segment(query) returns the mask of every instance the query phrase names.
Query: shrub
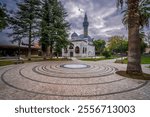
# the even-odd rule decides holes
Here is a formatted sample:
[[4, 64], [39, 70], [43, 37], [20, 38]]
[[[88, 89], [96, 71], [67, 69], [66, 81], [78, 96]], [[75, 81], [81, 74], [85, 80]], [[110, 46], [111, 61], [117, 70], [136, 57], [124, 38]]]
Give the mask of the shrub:
[[111, 56], [111, 55], [110, 51], [106, 50], [101, 54], [106, 58], [112, 57]]

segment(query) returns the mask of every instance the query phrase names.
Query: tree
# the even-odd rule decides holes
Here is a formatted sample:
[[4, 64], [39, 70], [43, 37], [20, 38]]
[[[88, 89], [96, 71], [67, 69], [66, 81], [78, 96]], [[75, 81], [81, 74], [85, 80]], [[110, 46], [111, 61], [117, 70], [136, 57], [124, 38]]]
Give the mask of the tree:
[[101, 54], [103, 51], [105, 47], [106, 43], [104, 40], [98, 39], [100, 40], [97, 40], [93, 41], [94, 47], [95, 45], [96, 52], [97, 54]]
[[40, 14], [41, 18], [41, 22], [40, 29], [41, 29], [40, 34], [41, 40], [40, 38], [40, 43], [42, 48], [43, 54], [43, 59], [46, 59], [47, 49], [49, 45], [49, 33], [51, 30], [51, 26], [50, 28], [51, 23], [52, 7], [49, 2], [48, 0], [45, 0], [41, 1], [42, 8]]
[[8, 18], [7, 12], [6, 5], [1, 3], [0, 4], [0, 31], [1, 31], [8, 25], [7, 20], [7, 16]]
[[111, 57], [111, 53], [106, 47], [105, 49], [102, 53], [102, 55], [106, 58], [107, 58]]
[[39, 4], [39, 0], [24, 0], [23, 2], [17, 3], [18, 9], [16, 12], [13, 12], [13, 16], [10, 18], [11, 26], [10, 28], [13, 30], [12, 36], [16, 37], [20, 40], [21, 39], [26, 39], [27, 37], [28, 41], [28, 60], [31, 60], [31, 48], [32, 44], [34, 41], [34, 40], [38, 34], [38, 14]]
[[[140, 29], [142, 30], [144, 26], [145, 26], [149, 27], [149, 23], [150, 13], [149, 14], [150, 10], [150, 5], [149, 7], [150, 2], [147, 0], [138, 0], [140, 1], [139, 4], [138, 9], [139, 15], [140, 19], [139, 17]], [[128, 19], [129, 9], [124, 10], [122, 13], [124, 13], [123, 20], [122, 20], [124, 25], [128, 26]]]
[[57, 39], [55, 44], [55, 48], [54, 48], [57, 58], [59, 57], [59, 56], [62, 52], [62, 48], [67, 47], [67, 46], [69, 43], [67, 39]]
[[57, 54], [57, 58], [60, 53], [61, 55], [62, 49], [63, 48], [64, 48], [69, 44], [68, 37], [68, 35], [69, 37], [68, 32], [70, 28], [70, 25], [68, 21], [65, 20], [65, 19], [68, 15], [63, 6], [60, 1], [59, 3], [58, 1], [59, 7], [59, 12], [60, 16], [59, 14], [59, 19], [56, 26], [58, 30], [57, 33], [56, 41], [55, 46], [55, 51]]
[[140, 34], [141, 46], [141, 53], [142, 55], [145, 51], [145, 49], [148, 45], [148, 43], [146, 43], [145, 39], [147, 38], [147, 34], [146, 36], [145, 32], [141, 31]]
[[24, 31], [24, 29], [23, 31], [24, 26], [21, 20], [20, 19], [20, 15], [15, 12], [12, 12], [11, 17], [8, 18], [8, 21], [10, 25], [9, 28], [9, 29], [13, 30], [9, 33], [8, 32], [9, 37], [13, 37], [13, 40], [11, 42], [13, 43], [18, 42], [18, 60], [20, 60], [20, 50], [21, 42], [24, 38], [24, 33], [23, 35]]
[[118, 53], [126, 53], [128, 49], [128, 43], [127, 39], [122, 36], [114, 36], [110, 37], [110, 38], [108, 42], [108, 47], [111, 52], [115, 54]]
[[61, 3], [56, 0], [43, 0], [42, 3], [43, 4], [42, 15], [41, 14], [42, 18], [41, 27], [42, 27], [41, 34], [41, 41], [44, 47], [45, 45], [46, 49], [49, 45], [50, 47], [50, 57], [52, 60], [54, 48], [58, 54], [67, 42], [68, 33], [67, 33], [69, 28], [69, 24], [65, 19], [65, 18], [67, 15], [67, 14]]
[[141, 53], [142, 55], [145, 51], [145, 47], [146, 49], [147, 45], [142, 39], [141, 44]]
[[[126, 70], [128, 74], [142, 74], [142, 70], [140, 62], [141, 62], [141, 54], [140, 50], [141, 50], [140, 46], [141, 42], [139, 35], [139, 32], [141, 24], [140, 13], [141, 15], [139, 8], [140, 1], [146, 1], [144, 2], [148, 3], [148, 0], [127, 0], [127, 6], [128, 8], [127, 13], [128, 17], [127, 17], [128, 19], [126, 20], [128, 25], [128, 41], [129, 39], [128, 44], [128, 59], [127, 70]], [[122, 8], [123, 5], [123, 1], [126, 1], [126, 0], [118, 0], [118, 7], [120, 4]], [[144, 24], [143, 21], [142, 24]]]

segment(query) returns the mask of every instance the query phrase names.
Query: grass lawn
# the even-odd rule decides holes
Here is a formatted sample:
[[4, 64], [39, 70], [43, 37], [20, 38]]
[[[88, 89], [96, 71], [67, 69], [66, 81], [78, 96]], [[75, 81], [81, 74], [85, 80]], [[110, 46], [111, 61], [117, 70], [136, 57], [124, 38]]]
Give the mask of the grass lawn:
[[54, 58], [52, 59], [48, 58], [45, 60], [44, 61], [42, 57], [38, 57], [40, 58], [31, 58], [31, 61], [25, 60], [25, 62], [34, 62], [47, 61], [69, 61], [71, 59], [63, 58]]
[[[46, 61], [68, 61], [71, 59], [63, 58], [55, 58], [51, 59], [49, 58], [45, 60], [44, 61], [42, 57], [34, 57], [30, 59], [32, 60], [30, 61], [27, 60], [27, 59], [22, 62], [27, 63], [35, 62]], [[0, 62], [0, 66], [4, 66], [14, 64], [18, 63], [17, 62], [17, 60], [1, 60]], [[22, 63], [21, 61], [20, 63]]]
[[89, 61], [94, 61], [107, 60], [117, 58], [116, 56], [108, 57], [110, 58], [106, 58], [103, 56], [101, 56], [97, 58], [94, 57], [90, 58], [81, 58], [78, 60]]
[[7, 61], [0, 61], [0, 66], [4, 66], [14, 64], [14, 62], [9, 60], [5, 60]]
[[[142, 56], [141, 59], [141, 64], [150, 64], [150, 56]], [[127, 64], [128, 60], [126, 59], [122, 60], [117, 60], [116, 63], [120, 63]]]

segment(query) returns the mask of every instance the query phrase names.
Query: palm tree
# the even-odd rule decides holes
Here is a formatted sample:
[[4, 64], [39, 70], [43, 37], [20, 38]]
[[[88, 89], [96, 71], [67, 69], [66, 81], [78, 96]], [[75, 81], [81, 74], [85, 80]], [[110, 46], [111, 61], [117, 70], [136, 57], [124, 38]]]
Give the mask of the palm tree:
[[[149, 23], [150, 13], [149, 14], [150, 10], [150, 5], [149, 7], [150, 1], [146, 0], [141, 0], [139, 3], [139, 8], [138, 6], [139, 10], [140, 22], [139, 20], [140, 24], [140, 29], [142, 33], [142, 30], [144, 27], [145, 26], [149, 27]], [[122, 12], [123, 14], [124, 12], [123, 20], [122, 21], [124, 25], [128, 26], [128, 16], [129, 10], [127, 9]]]
[[141, 61], [141, 54], [140, 50], [141, 50], [140, 46], [141, 42], [140, 35], [139, 33], [141, 28], [145, 25], [148, 25], [148, 22], [149, 16], [146, 11], [150, 10], [146, 6], [145, 8], [146, 4], [149, 4], [149, 1], [147, 0], [118, 0], [117, 5], [123, 7], [123, 3], [126, 2], [127, 4], [128, 9], [124, 16], [126, 17], [123, 20], [124, 23], [127, 24], [128, 30], [128, 59], [127, 70], [126, 70], [128, 74], [142, 74]]

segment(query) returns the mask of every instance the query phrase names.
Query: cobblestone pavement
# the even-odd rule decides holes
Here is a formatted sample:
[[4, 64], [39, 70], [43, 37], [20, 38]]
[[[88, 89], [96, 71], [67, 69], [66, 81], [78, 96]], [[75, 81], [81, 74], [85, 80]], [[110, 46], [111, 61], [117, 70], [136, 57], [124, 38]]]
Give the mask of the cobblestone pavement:
[[[1, 75], [0, 84], [0, 99], [24, 99], [28, 100], [33, 99], [33, 100], [52, 99], [68, 100], [73, 99], [115, 99], [121, 100], [131, 99], [140, 99], [144, 100], [146, 99], [150, 99], [150, 82], [148, 81], [130, 79], [114, 74], [118, 70], [126, 70], [126, 65], [114, 63], [114, 60], [109, 60], [94, 62], [85, 62], [77, 60], [72, 61], [68, 61], [48, 62], [43, 62], [29, 63], [18, 65], [13, 65], [4, 67], [0, 67], [0, 77]], [[81, 63], [89, 66], [87, 68], [77, 69], [71, 69], [62, 67], [65, 64], [73, 64], [73, 63], [77, 64]], [[144, 65], [142, 70], [146, 73], [150, 73], [150, 69], [145, 67]]]

